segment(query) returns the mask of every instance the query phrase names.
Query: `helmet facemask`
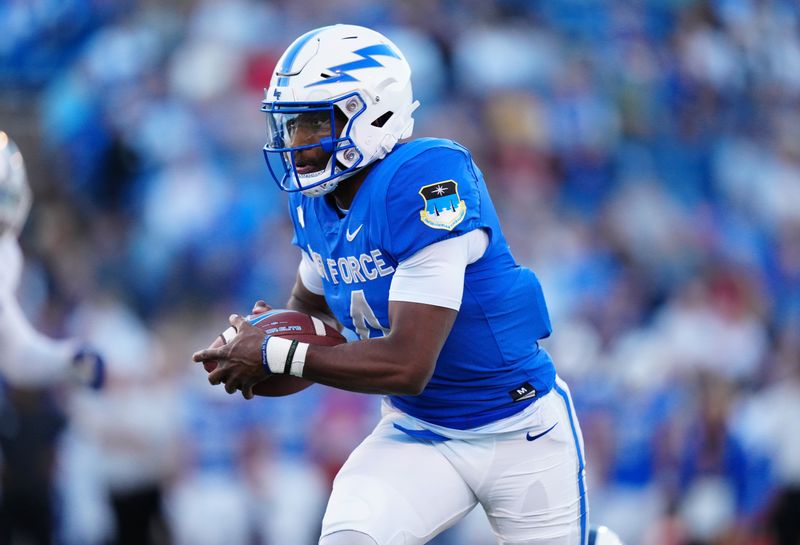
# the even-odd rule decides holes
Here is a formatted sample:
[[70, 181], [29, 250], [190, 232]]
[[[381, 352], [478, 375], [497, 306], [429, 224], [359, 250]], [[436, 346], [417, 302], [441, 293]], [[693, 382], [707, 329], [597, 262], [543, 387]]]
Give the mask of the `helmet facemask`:
[[267, 142], [263, 150], [269, 170], [282, 189], [288, 192], [300, 191], [307, 196], [319, 196], [333, 191], [340, 181], [357, 173], [364, 158], [351, 137], [353, 121], [366, 110], [364, 102], [356, 91], [334, 101], [302, 103], [298, 102], [264, 103], [261, 110], [267, 114]]

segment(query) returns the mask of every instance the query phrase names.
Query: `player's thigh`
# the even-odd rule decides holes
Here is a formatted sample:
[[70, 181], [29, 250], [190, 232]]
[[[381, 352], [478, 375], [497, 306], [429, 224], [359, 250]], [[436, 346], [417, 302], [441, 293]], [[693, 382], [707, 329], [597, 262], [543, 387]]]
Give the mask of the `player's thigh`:
[[476, 505], [477, 501], [472, 491], [443, 455], [428, 442], [416, 440], [393, 427], [390, 420], [385, 418], [365, 441], [355, 449], [335, 479], [333, 489], [323, 521], [322, 536], [349, 530], [369, 535], [378, 545], [409, 545], [422, 544], [460, 519]]
[[581, 433], [566, 386], [561, 382], [551, 394], [539, 401], [545, 418], [544, 431], [553, 426], [549, 432], [537, 438], [537, 431], [507, 436], [497, 441], [490, 479], [477, 492], [500, 545], [584, 545], [588, 511], [584, 478], [584, 463]]

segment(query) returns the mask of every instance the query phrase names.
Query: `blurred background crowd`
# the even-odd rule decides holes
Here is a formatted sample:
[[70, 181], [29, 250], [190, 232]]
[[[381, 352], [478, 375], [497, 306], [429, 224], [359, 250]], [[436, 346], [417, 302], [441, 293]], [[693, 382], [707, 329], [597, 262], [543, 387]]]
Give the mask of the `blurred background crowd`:
[[[346, 456], [377, 420], [377, 399], [316, 386], [291, 398], [244, 401], [209, 386], [189, 355], [216, 337], [231, 311], [245, 313], [259, 297], [280, 307], [294, 279], [300, 254], [292, 245], [285, 196], [270, 182], [261, 154], [266, 126], [258, 107], [273, 66], [288, 43], [306, 30], [339, 21], [371, 26], [393, 39], [409, 58], [419, 101], [415, 136], [451, 137], [470, 148], [483, 171], [517, 260], [538, 272], [547, 296], [556, 333], [544, 343], [572, 388], [586, 441], [592, 522], [611, 525], [629, 545], [800, 544], [800, 4], [795, 0], [194, 0], [1, 0], [0, 5], [0, 127], [16, 140], [26, 160], [36, 202], [21, 240], [27, 260], [20, 297], [36, 327], [55, 336], [80, 335], [104, 352], [109, 364], [109, 385], [100, 393], [4, 390], [0, 426], [2, 453], [2, 543], [24, 543], [9, 534], [54, 534], [63, 545], [141, 544], [314, 544], [331, 479]], [[438, 538], [441, 545], [493, 544], [480, 513]]]

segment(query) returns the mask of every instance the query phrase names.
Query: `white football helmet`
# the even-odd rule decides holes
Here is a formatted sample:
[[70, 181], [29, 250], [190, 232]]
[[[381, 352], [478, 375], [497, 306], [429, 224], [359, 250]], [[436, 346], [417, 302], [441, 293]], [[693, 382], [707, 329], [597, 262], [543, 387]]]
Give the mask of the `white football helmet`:
[[[291, 192], [300, 191], [309, 196], [323, 195], [335, 189], [339, 182], [389, 153], [400, 140], [411, 136], [414, 122], [412, 115], [419, 103], [413, 100], [410, 66], [398, 48], [380, 33], [360, 26], [339, 24], [310, 31], [294, 41], [284, 53], [278, 62], [261, 108], [267, 115], [268, 138], [264, 152], [270, 172], [282, 190]], [[298, 166], [298, 152], [302, 155], [313, 153], [317, 160]], [[304, 133], [296, 131], [298, 127], [304, 127]]]
[[31, 205], [32, 197], [21, 152], [5, 132], [0, 131], [0, 235], [9, 230], [18, 236], [27, 218]]
[[588, 545], [624, 545], [617, 534], [606, 526], [600, 526], [592, 526], [589, 531], [588, 541]]

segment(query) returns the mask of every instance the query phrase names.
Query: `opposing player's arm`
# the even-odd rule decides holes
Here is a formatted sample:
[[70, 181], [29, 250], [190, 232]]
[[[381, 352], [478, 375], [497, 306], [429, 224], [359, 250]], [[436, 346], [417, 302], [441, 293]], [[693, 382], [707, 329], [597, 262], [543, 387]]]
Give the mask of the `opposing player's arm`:
[[18, 386], [41, 386], [62, 380], [69, 368], [70, 358], [76, 347], [71, 342], [51, 339], [36, 331], [28, 321], [18, 303], [11, 295], [0, 299], [0, 338], [3, 348], [3, 353], [0, 364], [0, 369], [7, 380]]
[[0, 298], [0, 344], [3, 348], [0, 357], [0, 371], [11, 384], [21, 387], [39, 387], [66, 381], [96, 387], [102, 383], [103, 375], [103, 363], [101, 358], [93, 352], [83, 349], [78, 341], [53, 339], [39, 332], [31, 325], [13, 294], [6, 294]]

